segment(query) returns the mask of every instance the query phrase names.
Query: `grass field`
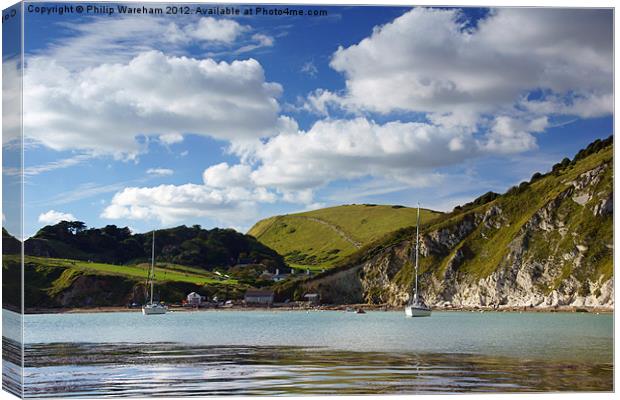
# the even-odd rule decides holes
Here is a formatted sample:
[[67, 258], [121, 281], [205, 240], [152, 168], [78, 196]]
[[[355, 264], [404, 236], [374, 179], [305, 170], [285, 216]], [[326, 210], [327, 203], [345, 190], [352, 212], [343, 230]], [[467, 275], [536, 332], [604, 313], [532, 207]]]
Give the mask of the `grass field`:
[[[146, 280], [150, 264], [128, 265], [116, 265], [75, 260], [26, 256], [25, 261], [26, 268], [33, 267], [42, 268], [59, 268], [82, 272], [87, 274], [108, 275], [122, 276]], [[216, 274], [196, 268], [173, 264], [161, 263], [163, 264], [156, 263], [155, 270], [155, 280], [161, 282], [167, 281], [174, 282], [185, 282], [203, 285], [211, 283], [230, 284], [237, 284], [236, 280], [219, 278]], [[19, 260], [16, 256], [3, 256], [6, 258], [15, 258], [15, 262]]]
[[[301, 269], [321, 270], [332, 266], [343, 258], [355, 252], [361, 247], [381, 238], [385, 234], [416, 223], [417, 209], [399, 206], [365, 204], [367, 205], [347, 205], [327, 208], [308, 212], [273, 217], [260, 221], [252, 227], [248, 233], [283, 255], [291, 268]], [[425, 224], [437, 218], [442, 213], [421, 209], [421, 224]]]

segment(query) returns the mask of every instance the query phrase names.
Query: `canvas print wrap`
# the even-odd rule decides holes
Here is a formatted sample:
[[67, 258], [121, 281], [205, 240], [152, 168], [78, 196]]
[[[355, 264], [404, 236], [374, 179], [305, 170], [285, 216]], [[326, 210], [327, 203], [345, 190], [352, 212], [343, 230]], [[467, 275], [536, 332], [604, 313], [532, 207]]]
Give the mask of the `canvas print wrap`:
[[3, 389], [19, 397], [147, 397], [151, 396], [405, 394], [494, 392], [613, 392], [613, 140], [613, 10], [604, 8], [275, 5], [258, 4], [21, 2], [3, 9], [3, 144], [2, 187]]

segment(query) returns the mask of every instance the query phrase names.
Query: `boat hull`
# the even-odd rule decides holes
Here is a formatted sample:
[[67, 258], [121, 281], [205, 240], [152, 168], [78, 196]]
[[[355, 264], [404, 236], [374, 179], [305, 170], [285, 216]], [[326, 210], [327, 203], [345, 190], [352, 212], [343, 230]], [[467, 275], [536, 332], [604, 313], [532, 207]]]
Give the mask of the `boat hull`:
[[423, 307], [410, 306], [406, 306], [408, 307], [405, 307], [405, 313], [407, 317], [427, 317], [431, 315], [431, 309]]
[[166, 314], [167, 310], [167, 308], [163, 306], [155, 305], [147, 305], [142, 308], [142, 311], [143, 315], [157, 315]]

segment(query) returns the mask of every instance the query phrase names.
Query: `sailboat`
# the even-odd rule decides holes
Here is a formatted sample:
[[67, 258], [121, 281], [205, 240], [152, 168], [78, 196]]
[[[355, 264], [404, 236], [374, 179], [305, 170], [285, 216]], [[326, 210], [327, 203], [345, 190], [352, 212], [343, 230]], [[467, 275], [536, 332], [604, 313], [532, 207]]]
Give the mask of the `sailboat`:
[[151, 267], [149, 271], [149, 275], [148, 279], [150, 283], [150, 294], [148, 303], [142, 307], [142, 311], [144, 315], [153, 315], [166, 314], [167, 310], [167, 307], [158, 303], [153, 302], [154, 283], [155, 277], [154, 269], [155, 251], [155, 231], [153, 231], [152, 248], [152, 258]]
[[416, 233], [415, 256], [415, 283], [413, 295], [409, 302], [405, 308], [405, 312], [406, 316], [411, 317], [426, 317], [431, 315], [431, 309], [420, 298], [418, 294], [418, 269], [419, 247], [419, 232], [420, 210], [419, 203], [418, 205], [417, 212]]

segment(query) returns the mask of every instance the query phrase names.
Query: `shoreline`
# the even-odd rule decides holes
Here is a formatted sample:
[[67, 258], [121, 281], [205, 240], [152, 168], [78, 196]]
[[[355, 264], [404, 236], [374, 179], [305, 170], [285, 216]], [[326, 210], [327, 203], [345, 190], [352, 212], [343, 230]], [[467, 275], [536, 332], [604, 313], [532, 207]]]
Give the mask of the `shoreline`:
[[[355, 304], [347, 304], [349, 305], [293, 306], [276, 305], [271, 307], [261, 306], [245, 306], [237, 305], [230, 307], [204, 307], [196, 308], [177, 306], [169, 306], [169, 312], [206, 312], [229, 311], [245, 312], [262, 311], [269, 311], [273, 312], [284, 311], [340, 311], [344, 312], [348, 309], [362, 309], [366, 311], [380, 311], [389, 312], [402, 311], [404, 306], [394, 307], [383, 305]], [[603, 313], [608, 314], [614, 312], [614, 308], [606, 307], [586, 307], [568, 306], [546, 307], [505, 307], [497, 308], [490, 306], [477, 306], [475, 307], [441, 307], [433, 308], [433, 311], [444, 312], [482, 312], [541, 313], [552, 313], [556, 312], [565, 313]], [[51, 314], [109, 313], [116, 312], [141, 312], [141, 308], [129, 308], [125, 306], [103, 306], [99, 307], [67, 308], [35, 308], [25, 309], [24, 315]]]

